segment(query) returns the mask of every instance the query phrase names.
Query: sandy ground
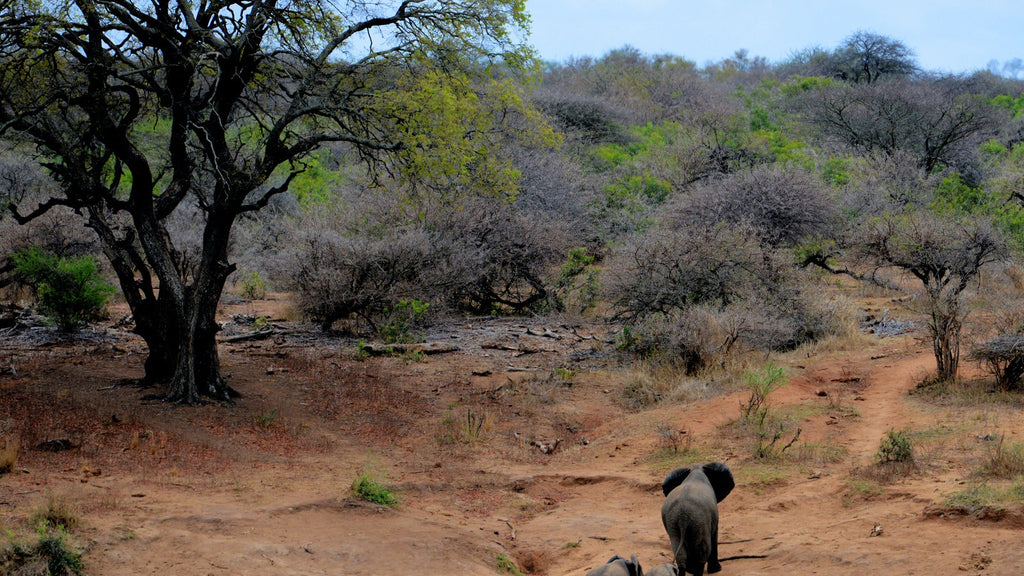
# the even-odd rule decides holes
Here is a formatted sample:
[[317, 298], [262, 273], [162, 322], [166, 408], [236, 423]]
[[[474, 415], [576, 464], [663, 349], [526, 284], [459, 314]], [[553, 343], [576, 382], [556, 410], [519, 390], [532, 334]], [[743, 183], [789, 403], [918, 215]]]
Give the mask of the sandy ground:
[[[507, 558], [526, 574], [581, 575], [616, 554], [636, 555], [646, 568], [670, 560], [668, 540], [660, 522], [661, 482], [670, 469], [696, 461], [723, 460], [735, 473], [738, 487], [721, 505], [721, 556], [724, 575], [867, 574], [1024, 574], [1024, 515], [1014, 507], [965, 516], [943, 506], [946, 496], [972, 486], [996, 435], [1015, 441], [1024, 431], [1020, 410], [983, 401], [973, 404], [929, 401], [910, 393], [935, 364], [927, 348], [916, 337], [871, 338], [845, 352], [804, 351], [781, 358], [790, 382], [772, 396], [772, 411], [789, 416], [788, 435], [798, 425], [802, 435], [781, 461], [753, 459], [751, 439], [735, 425], [747, 392], [735, 382], [724, 395], [700, 394], [638, 410], [624, 409], [619, 391], [632, 377], [604, 325], [571, 327], [552, 320], [482, 319], [437, 328], [424, 335], [437, 353], [359, 357], [354, 339], [325, 336], [277, 319], [278, 332], [267, 339], [222, 344], [224, 371], [244, 397], [233, 406], [174, 407], [145, 397], [158, 391], [135, 388], [145, 350], [140, 341], [108, 323], [69, 343], [38, 331], [0, 336], [0, 438], [21, 445], [15, 470], [0, 477], [2, 528], [27, 535], [30, 515], [48, 502], [66, 503], [76, 512], [72, 540], [83, 549], [88, 575], [504, 574], [500, 561]], [[881, 440], [891, 428], [912, 431], [918, 465], [908, 474], [881, 474], [873, 461]], [[356, 499], [351, 482], [366, 468], [398, 494], [400, 505], [388, 508]], [[276, 314], [274, 300], [225, 308], [225, 321], [238, 312]], [[39, 448], [54, 439], [67, 439], [73, 448], [52, 453]], [[224, 338], [247, 330], [230, 324]]]

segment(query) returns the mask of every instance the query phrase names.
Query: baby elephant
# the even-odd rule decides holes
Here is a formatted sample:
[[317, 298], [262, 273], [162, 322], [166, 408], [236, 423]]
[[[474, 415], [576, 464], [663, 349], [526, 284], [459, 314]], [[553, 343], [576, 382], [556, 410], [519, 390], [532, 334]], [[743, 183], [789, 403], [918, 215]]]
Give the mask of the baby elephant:
[[616, 555], [611, 558], [606, 564], [597, 567], [587, 572], [586, 576], [643, 576], [643, 572], [640, 564], [635, 555], [628, 560], [620, 556]]
[[731, 492], [735, 485], [731, 472], [725, 464], [715, 462], [673, 470], [663, 482], [663, 491], [666, 497], [662, 507], [663, 524], [669, 536], [675, 563], [680, 573], [688, 572], [698, 576], [703, 576], [705, 563], [710, 574], [721, 571], [721, 565], [718, 559], [718, 504]]
[[646, 572], [646, 576], [678, 576], [679, 573], [677, 567], [672, 563], [664, 563], [656, 566], [650, 571]]

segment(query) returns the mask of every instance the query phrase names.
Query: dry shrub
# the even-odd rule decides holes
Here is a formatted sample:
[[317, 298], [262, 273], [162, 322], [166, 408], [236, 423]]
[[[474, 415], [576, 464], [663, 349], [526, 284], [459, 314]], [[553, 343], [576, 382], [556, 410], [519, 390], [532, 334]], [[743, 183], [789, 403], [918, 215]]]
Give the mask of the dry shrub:
[[826, 237], [838, 228], [839, 215], [834, 202], [827, 194], [824, 185], [814, 173], [795, 167], [773, 164], [757, 166], [704, 184], [693, 195], [681, 196], [678, 205], [670, 209], [676, 219], [689, 226], [726, 224], [749, 226], [755, 230], [758, 237], [772, 246], [793, 245], [806, 237]]
[[1005, 436], [1000, 435], [997, 441], [990, 443], [988, 458], [979, 471], [982, 475], [1000, 478], [1012, 479], [1024, 475], [1024, 443], [1018, 442], [1006, 443]]
[[467, 408], [464, 417], [456, 414], [454, 410], [446, 413], [440, 423], [440, 429], [436, 437], [437, 443], [442, 446], [456, 443], [473, 444], [486, 441], [493, 432], [496, 426], [496, 418], [486, 411], [482, 413], [474, 412], [472, 408]]
[[546, 305], [549, 297], [549, 277], [556, 264], [564, 258], [564, 236], [557, 225], [536, 217], [528, 218], [509, 205], [493, 199], [468, 199], [456, 207], [426, 200], [407, 206], [389, 204], [389, 199], [367, 194], [358, 198], [366, 203], [358, 213], [307, 215], [294, 223], [292, 235], [275, 269], [295, 293], [300, 310], [327, 329], [336, 321], [356, 315], [377, 329], [401, 300], [418, 300], [429, 304], [432, 311], [451, 309], [481, 314], [500, 313], [522, 313]]
[[634, 321], [658, 314], [669, 314], [703, 304], [711, 306], [726, 307], [753, 290], [758, 279], [755, 273], [764, 257], [754, 237], [747, 230], [718, 226], [695, 226], [681, 229], [654, 229], [638, 237], [613, 253], [605, 268], [603, 286], [617, 318]]
[[362, 318], [375, 327], [383, 320], [387, 312], [403, 298], [414, 294], [414, 287], [429, 254], [429, 241], [424, 231], [414, 228], [397, 229], [378, 237], [367, 235], [356, 236], [334, 225], [325, 218], [310, 216], [302, 221], [288, 250], [282, 256], [279, 269], [296, 297], [296, 304], [307, 316], [326, 330], [339, 320], [354, 316]]
[[673, 366], [692, 376], [713, 365], [724, 364], [746, 323], [745, 317], [734, 309], [718, 310], [710, 306], [698, 306], [691, 309], [670, 314], [653, 316], [644, 320], [632, 329], [633, 341], [627, 346], [658, 362]]
[[1019, 390], [1021, 386], [1021, 381], [1024, 376], [1024, 335], [1019, 334], [1004, 333], [986, 341], [973, 344], [967, 356], [968, 360], [975, 361], [983, 364], [994, 378], [997, 387], [1003, 390]]
[[652, 229], [616, 251], [606, 265], [603, 285], [615, 317], [632, 324], [625, 345], [639, 353], [671, 361], [692, 375], [739, 350], [784, 351], [829, 337], [847, 337], [856, 331], [856, 320], [848, 303], [811, 288], [813, 279], [797, 272], [785, 250], [774, 248], [760, 237], [764, 232], [743, 224], [695, 224], [677, 229]]
[[33, 525], [42, 525], [52, 528], [62, 527], [66, 529], [71, 529], [77, 526], [79, 522], [79, 512], [77, 507], [71, 502], [67, 496], [50, 493], [38, 507], [31, 513], [30, 520]]
[[713, 383], [709, 380], [689, 376], [672, 366], [654, 364], [628, 373], [617, 396], [618, 403], [630, 411], [642, 411], [663, 402], [688, 402], [709, 397], [714, 388]]
[[565, 239], [557, 225], [539, 218], [529, 218], [494, 200], [472, 200], [458, 209], [438, 212], [428, 218], [426, 223], [431, 245], [430, 266], [425, 268], [419, 282], [424, 299], [445, 302], [454, 309], [476, 314], [505, 313], [521, 314], [548, 302], [549, 294], [549, 271], [565, 257]]
[[859, 330], [855, 307], [848, 300], [830, 296], [797, 277], [779, 278], [779, 283], [769, 291], [758, 294], [743, 303], [741, 315], [746, 318], [747, 325], [741, 336], [748, 347], [757, 350], [787, 351], [809, 343], [832, 339], [843, 341], [858, 340]]

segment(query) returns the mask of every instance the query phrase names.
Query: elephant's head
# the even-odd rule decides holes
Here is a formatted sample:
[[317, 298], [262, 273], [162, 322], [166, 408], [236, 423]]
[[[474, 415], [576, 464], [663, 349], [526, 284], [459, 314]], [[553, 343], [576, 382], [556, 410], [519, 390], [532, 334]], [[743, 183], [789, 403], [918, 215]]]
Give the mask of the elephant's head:
[[595, 568], [587, 572], [586, 576], [643, 576], [643, 572], [639, 562], [634, 554], [629, 560], [615, 554], [606, 564]]
[[713, 489], [717, 502], [724, 500], [736, 485], [730, 470], [725, 464], [717, 462], [702, 464], [696, 464], [689, 467], [676, 469], [669, 474], [663, 483], [663, 491], [665, 496], [695, 473], [705, 476]]

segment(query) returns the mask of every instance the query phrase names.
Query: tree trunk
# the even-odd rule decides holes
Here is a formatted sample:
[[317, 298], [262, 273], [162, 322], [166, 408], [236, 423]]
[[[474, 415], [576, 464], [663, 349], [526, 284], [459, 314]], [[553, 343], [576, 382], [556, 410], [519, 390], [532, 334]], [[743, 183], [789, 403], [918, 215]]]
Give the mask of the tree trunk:
[[[240, 395], [221, 377], [216, 335], [220, 329], [215, 316], [222, 291], [228, 277], [234, 270], [234, 266], [227, 264], [227, 240], [231, 226], [220, 221], [221, 227], [208, 224], [204, 233], [203, 256], [191, 285], [185, 285], [182, 278], [161, 279], [161, 287], [156, 296], [150, 290], [147, 297], [138, 299], [134, 302], [135, 330], [147, 343], [149, 354], [145, 364], [145, 379], [146, 383], [166, 385], [163, 400], [184, 404], [196, 404], [208, 400], [229, 402]], [[180, 289], [175, 291], [167, 282], [177, 282]], [[183, 295], [176, 299], [175, 292]]]
[[145, 340], [149, 351], [145, 364], [144, 382], [152, 384], [166, 384], [173, 377], [177, 360], [177, 328], [179, 324], [174, 314], [174, 308], [167, 297], [148, 301], [133, 313], [135, 320], [135, 332]]
[[933, 350], [937, 364], [937, 378], [942, 381], [956, 379], [958, 372], [960, 351], [959, 346], [959, 337], [962, 324], [958, 297], [954, 296], [943, 301], [934, 302], [929, 327], [933, 340]]

